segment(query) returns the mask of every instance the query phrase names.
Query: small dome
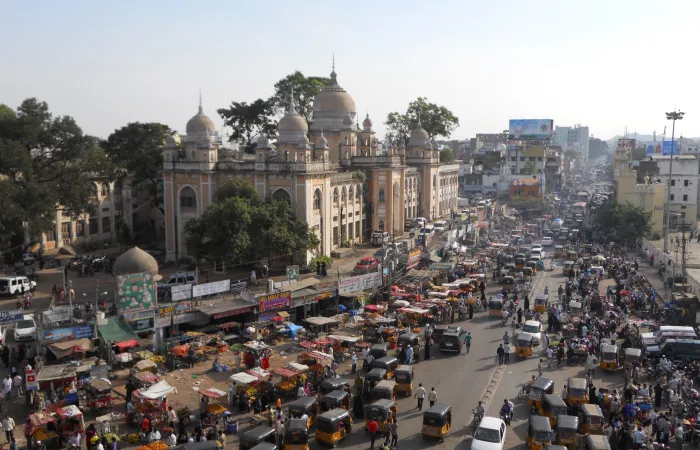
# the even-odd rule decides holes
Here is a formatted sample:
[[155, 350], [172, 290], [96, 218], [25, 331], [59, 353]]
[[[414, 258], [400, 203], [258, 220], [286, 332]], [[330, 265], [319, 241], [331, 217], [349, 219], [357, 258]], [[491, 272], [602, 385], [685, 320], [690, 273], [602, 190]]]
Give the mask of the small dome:
[[364, 131], [371, 131], [372, 126], [373, 124], [368, 114], [367, 114], [362, 124]]
[[168, 147], [173, 147], [177, 146], [177, 143], [173, 135], [167, 135], [165, 141], [165, 146]]
[[321, 149], [327, 149], [328, 147], [328, 142], [323, 133], [324, 132], [322, 132], [316, 144], [316, 148]]
[[256, 148], [268, 149], [270, 147], [269, 143], [269, 139], [263, 134], [261, 134], [256, 141]]
[[299, 138], [298, 144], [298, 148], [302, 148], [300, 149], [306, 148], [310, 148], [310, 142], [307, 135], [304, 134], [304, 135]]
[[410, 137], [410, 141], [409, 145], [416, 146], [424, 146], [429, 143], [429, 136], [426, 130], [423, 129], [421, 124], [419, 120], [417, 128], [412, 131]]
[[212, 133], [216, 132], [216, 126], [212, 120], [207, 116], [203, 112], [201, 103], [199, 107], [198, 113], [189, 120], [186, 125], [186, 131], [188, 135], [197, 134], [205, 134]]
[[114, 263], [112, 268], [112, 272], [114, 276], [148, 272], [155, 276], [158, 274], [158, 264], [153, 256], [138, 247], [133, 247], [118, 257]]
[[304, 118], [296, 111], [294, 102], [290, 98], [290, 102], [285, 115], [280, 120], [278, 123], [278, 133], [283, 134], [290, 132], [308, 132], [308, 124]]

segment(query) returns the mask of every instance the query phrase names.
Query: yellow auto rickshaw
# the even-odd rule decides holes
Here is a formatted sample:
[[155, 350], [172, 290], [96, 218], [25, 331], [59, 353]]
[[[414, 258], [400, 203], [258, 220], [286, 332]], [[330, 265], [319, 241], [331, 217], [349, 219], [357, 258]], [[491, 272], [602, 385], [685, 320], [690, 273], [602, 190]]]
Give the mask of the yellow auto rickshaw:
[[555, 245], [554, 248], [553, 257], [556, 259], [562, 258], [565, 256], [564, 247], [561, 245]]
[[284, 450], [309, 450], [309, 434], [306, 421], [298, 419], [291, 419], [289, 424], [286, 426], [284, 434]]
[[532, 355], [534, 345], [532, 336], [521, 334], [516, 337], [515, 345], [516, 351], [516, 356], [520, 358], [526, 358]]
[[564, 276], [568, 276], [571, 269], [573, 269], [575, 262], [573, 261], [568, 260], [564, 262], [564, 265], [562, 269], [562, 273]]
[[331, 392], [324, 395], [320, 402], [321, 411], [328, 411], [334, 409], [342, 408], [349, 411], [351, 403], [350, 395], [347, 391], [341, 390], [336, 390]]
[[383, 368], [373, 368], [366, 374], [365, 378], [369, 383], [371, 388], [377, 385], [381, 381], [386, 379], [386, 370]]
[[307, 427], [310, 429], [314, 424], [316, 415], [319, 407], [317, 397], [305, 396], [294, 401], [288, 405], [288, 412], [289, 416], [296, 419], [300, 418], [305, 414], [309, 417]]
[[619, 348], [615, 345], [606, 344], [601, 346], [600, 360], [599, 364], [602, 369], [609, 371], [613, 371], [617, 369], [619, 365]]
[[425, 440], [428, 437], [435, 437], [442, 441], [449, 431], [451, 427], [452, 414], [451, 411], [451, 406], [446, 404], [436, 403], [428, 410], [423, 413], [423, 420], [422, 433]]
[[567, 392], [565, 400], [568, 404], [572, 405], [577, 402], [580, 404], [584, 404], [588, 401], [587, 390], [587, 381], [583, 378], [577, 378], [573, 377], [568, 379], [567, 384]]
[[530, 385], [530, 391], [528, 395], [528, 403], [534, 412], [540, 411], [541, 403], [544, 395], [554, 393], [554, 380], [540, 376]]
[[568, 450], [575, 450], [576, 436], [578, 431], [579, 423], [578, 417], [564, 414], [557, 416], [557, 444], [566, 446]]
[[596, 404], [581, 404], [580, 406], [579, 415], [581, 423], [581, 430], [582, 434], [603, 434], [603, 429], [604, 417], [600, 406]]
[[526, 281], [531, 281], [532, 279], [533, 274], [536, 270], [534, 268], [530, 267], [524, 267], [521, 271], [523, 274], [523, 279]]
[[349, 392], [351, 388], [349, 380], [344, 378], [338, 377], [334, 377], [323, 380], [320, 384], [318, 390], [318, 398], [320, 399], [326, 394], [335, 390], [345, 390]]
[[414, 377], [414, 365], [401, 365], [394, 371], [396, 383], [396, 391], [404, 394], [405, 395], [410, 396], [413, 390], [412, 381]]
[[491, 299], [488, 304], [489, 310], [489, 316], [494, 317], [501, 317], [503, 308], [503, 300], [499, 299]]
[[372, 401], [376, 401], [382, 399], [396, 401], [396, 387], [397, 383], [393, 380], [382, 380], [375, 386], [371, 389], [370, 393]]
[[548, 305], [548, 294], [539, 294], [535, 297], [534, 306], [535, 311], [542, 313], [542, 314], [545, 313]]
[[350, 434], [352, 430], [352, 419], [349, 412], [343, 409], [334, 409], [324, 413], [317, 417], [317, 426], [315, 434], [315, 440], [332, 446], [336, 447], [340, 441]]
[[370, 421], [375, 420], [378, 424], [378, 430], [383, 430], [387, 422], [391, 419], [395, 419], [397, 414], [396, 404], [393, 400], [380, 399], [371, 404], [365, 405], [364, 410], [366, 422], [365, 427]]
[[526, 268], [530, 268], [534, 274], [535, 273], [537, 272], [537, 260], [529, 260], [525, 263], [525, 268], [524, 266], [523, 270]]
[[377, 368], [386, 370], [385, 379], [389, 379], [393, 378], [395, 369], [400, 365], [397, 357], [393, 356], [385, 356], [385, 357], [372, 361], [372, 368]]
[[586, 438], [585, 443], [585, 450], [612, 450], [607, 436], [593, 434], [589, 434]]
[[515, 262], [515, 269], [518, 270], [519, 270], [525, 267], [526, 259], [525, 261], [524, 255], [520, 257], [517, 257], [516, 255]]
[[531, 415], [529, 421], [529, 425], [526, 440], [526, 442], [530, 450], [542, 450], [545, 445], [550, 445], [552, 438], [552, 430], [550, 420], [546, 417]]
[[541, 407], [538, 411], [540, 415], [548, 417], [553, 428], [557, 426], [557, 417], [561, 415], [566, 415], [568, 411], [568, 405], [564, 401], [559, 394], [554, 393], [552, 394], [545, 394], [541, 403]]
[[514, 277], [510, 276], [505, 276], [503, 277], [502, 278], [502, 285], [503, 289], [509, 292], [512, 292], [514, 288], [515, 282], [515, 281]]
[[571, 250], [567, 250], [567, 252], [566, 256], [567, 260], [577, 260], [578, 256], [578, 253], [575, 251]]

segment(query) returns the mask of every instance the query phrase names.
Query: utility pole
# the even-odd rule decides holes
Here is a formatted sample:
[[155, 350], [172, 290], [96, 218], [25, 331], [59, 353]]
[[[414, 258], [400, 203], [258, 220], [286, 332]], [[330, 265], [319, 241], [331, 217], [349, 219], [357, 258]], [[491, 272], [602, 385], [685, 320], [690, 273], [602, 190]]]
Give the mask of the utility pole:
[[[666, 115], [667, 120], [672, 120], [672, 140], [670, 152], [669, 166], [668, 183], [666, 195], [666, 205], [665, 218], [666, 216], [664, 231], [664, 253], [668, 254], [669, 235], [671, 228], [670, 226], [671, 212], [670, 200], [671, 192], [673, 159], [675, 132], [675, 122], [678, 120], [682, 120], [685, 113], [680, 111], [674, 111], [672, 112], [667, 112]], [[662, 141], [662, 153], [664, 143]]]

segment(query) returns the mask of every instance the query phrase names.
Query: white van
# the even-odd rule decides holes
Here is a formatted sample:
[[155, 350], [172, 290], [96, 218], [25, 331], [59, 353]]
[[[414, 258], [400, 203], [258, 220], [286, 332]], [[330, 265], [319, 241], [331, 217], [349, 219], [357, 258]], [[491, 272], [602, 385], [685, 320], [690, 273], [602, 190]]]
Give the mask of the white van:
[[671, 338], [686, 339], [697, 339], [697, 335], [695, 330], [693, 327], [681, 326], [661, 326], [655, 333], [642, 333], [641, 336], [642, 342], [645, 346], [656, 345], [661, 343], [667, 339]]
[[26, 292], [33, 291], [36, 287], [36, 282], [30, 280], [26, 277], [16, 276], [14, 277], [0, 277], [0, 296], [15, 296], [20, 295]]
[[441, 232], [447, 229], [448, 225], [446, 221], [437, 221], [433, 223], [433, 226], [435, 230], [435, 232]]

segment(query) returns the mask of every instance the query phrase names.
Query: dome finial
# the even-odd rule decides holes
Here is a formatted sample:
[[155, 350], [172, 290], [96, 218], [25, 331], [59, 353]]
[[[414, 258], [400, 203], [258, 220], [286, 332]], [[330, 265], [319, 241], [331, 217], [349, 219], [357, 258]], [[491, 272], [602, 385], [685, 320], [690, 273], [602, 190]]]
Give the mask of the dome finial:
[[333, 52], [332, 65], [332, 71], [330, 75], [331, 83], [332, 84], [337, 84], [337, 76], [335, 70], [335, 56]]
[[202, 114], [203, 114], [202, 97], [202, 92], [200, 87], [199, 94], [199, 113]]
[[297, 112], [295, 108], [295, 105], [293, 97], [294, 93], [293, 91], [293, 87], [292, 86], [291, 90], [287, 112], [287, 114], [296, 114]]
[[419, 109], [417, 113], [418, 119], [418, 127], [422, 127], [421, 120], [421, 113]]

